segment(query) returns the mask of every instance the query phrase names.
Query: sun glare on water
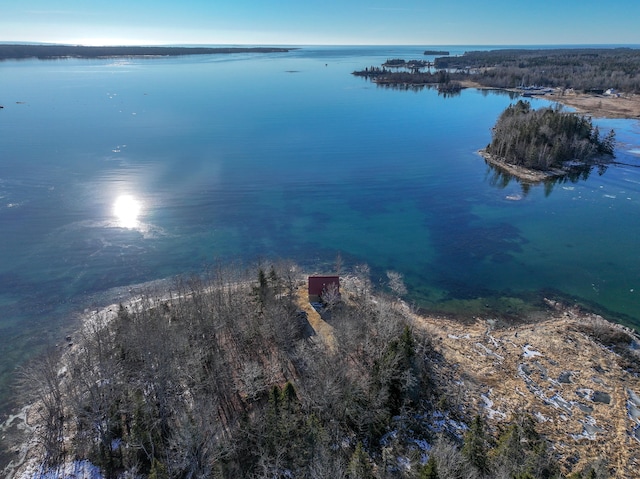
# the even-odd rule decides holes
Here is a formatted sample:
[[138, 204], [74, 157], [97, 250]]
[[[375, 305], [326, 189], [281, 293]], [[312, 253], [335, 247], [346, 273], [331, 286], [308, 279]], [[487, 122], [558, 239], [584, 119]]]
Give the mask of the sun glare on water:
[[141, 203], [134, 197], [130, 195], [121, 195], [116, 200], [113, 207], [113, 214], [117, 220], [119, 226], [125, 228], [136, 228], [139, 223], [139, 219], [142, 207]]

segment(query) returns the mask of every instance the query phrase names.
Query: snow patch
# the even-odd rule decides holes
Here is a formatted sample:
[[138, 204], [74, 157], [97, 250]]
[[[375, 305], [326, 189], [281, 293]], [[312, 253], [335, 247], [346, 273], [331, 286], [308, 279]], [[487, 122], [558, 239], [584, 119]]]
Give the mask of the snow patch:
[[542, 353], [539, 352], [534, 350], [530, 349], [531, 348], [529, 344], [527, 344], [523, 346], [523, 357], [526, 358], [532, 358], [538, 356], [542, 356]]
[[534, 416], [539, 422], [546, 422], [551, 420], [538, 411], [536, 411], [536, 414], [535, 412]]
[[562, 409], [571, 415], [572, 407], [572, 403], [565, 400], [562, 396], [558, 394], [554, 394], [548, 401], [552, 405], [557, 408]]
[[470, 336], [467, 332], [467, 334], [460, 336], [455, 335], [451, 334], [448, 334], [448, 338], [451, 339], [459, 340], [460, 339], [470, 339]]
[[594, 390], [589, 388], [580, 388], [575, 391], [576, 395], [577, 395], [581, 398], [590, 400], [594, 393]]
[[640, 398], [631, 390], [627, 388], [627, 394], [629, 395], [629, 399], [627, 401], [627, 409], [629, 418], [636, 422], [636, 423], [640, 424]]
[[448, 413], [446, 413], [439, 411], [435, 411], [427, 421], [428, 426], [431, 431], [438, 433], [447, 432], [461, 439], [466, 431], [468, 430], [468, 426], [465, 423], [457, 421], [449, 417]]
[[583, 439], [596, 440], [597, 433], [601, 433], [606, 431], [604, 429], [597, 426], [596, 421], [592, 416], [587, 416], [584, 421], [579, 421], [583, 426], [583, 431], [579, 434], [571, 434], [571, 437], [576, 440]]
[[503, 361], [504, 357], [496, 353], [481, 343], [477, 342], [476, 344], [475, 342], [475, 346], [483, 351], [488, 356], [492, 356], [501, 361]]
[[500, 346], [500, 342], [497, 340], [491, 335], [487, 334], [487, 336], [494, 347], [498, 348]]
[[25, 471], [18, 479], [104, 479], [99, 468], [86, 460], [81, 461], [75, 461], [67, 463], [56, 468], [47, 468], [41, 464]]
[[413, 441], [420, 450], [424, 452], [428, 452], [432, 447], [426, 440], [420, 439], [414, 439]]
[[397, 463], [399, 468], [405, 471], [410, 471], [411, 469], [411, 460], [403, 456], [399, 456], [398, 458], [397, 456]]
[[481, 398], [487, 415], [490, 419], [494, 419], [497, 416], [502, 419], [506, 419], [506, 414], [497, 410], [493, 409], [494, 404], [492, 400], [486, 395], [482, 393]]

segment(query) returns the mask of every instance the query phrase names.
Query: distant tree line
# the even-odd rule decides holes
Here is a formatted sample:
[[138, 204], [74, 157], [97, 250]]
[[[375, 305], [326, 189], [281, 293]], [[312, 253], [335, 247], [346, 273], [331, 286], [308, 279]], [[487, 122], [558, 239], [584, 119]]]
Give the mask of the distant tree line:
[[[622, 48], [609, 49], [549, 49], [541, 50], [511, 49], [467, 52], [463, 55], [455, 57], [449, 56], [436, 58], [434, 62], [435, 72], [415, 70], [405, 72], [392, 72], [374, 67], [352, 73], [370, 78], [377, 83], [393, 83], [416, 84], [439, 83], [433, 78], [441, 71], [447, 72], [451, 81], [471, 81], [487, 87], [498, 88], [514, 88], [533, 85], [569, 89], [586, 92], [602, 92], [611, 88], [628, 93], [640, 93], [640, 49]], [[400, 66], [404, 60], [392, 59], [393, 66]]]
[[[406, 71], [391, 71], [384, 66], [380, 67], [372, 66], [359, 71], [354, 71], [352, 75], [368, 78], [378, 85], [429, 85], [436, 86], [439, 91], [448, 92], [459, 92], [462, 88], [461, 83], [451, 80], [456, 76], [445, 70], [423, 71], [416, 70]], [[402, 66], [410, 65], [406, 64]]]
[[387, 59], [383, 65], [383, 66], [396, 67], [402, 67], [406, 65], [406, 61], [404, 59], [400, 59], [396, 58], [397, 59]]
[[510, 49], [466, 52], [463, 56], [435, 58], [435, 68], [452, 70], [456, 77], [470, 79], [485, 86], [500, 88], [513, 88], [523, 85], [533, 85], [573, 89], [586, 92], [593, 91], [602, 91], [611, 88], [630, 93], [640, 93], [640, 49], [624, 48], [605, 48], [591, 49], [580, 48], [576, 49], [546, 49], [542, 50]]
[[33, 45], [11, 44], [0, 44], [0, 60], [36, 58], [41, 59], [68, 58], [87, 58], [149, 56], [173, 56], [215, 54], [288, 52], [293, 48], [259, 47], [173, 47], [151, 46], [91, 46], [69, 45]]
[[420, 69], [432, 66], [432, 63], [425, 60], [407, 60], [397, 58], [395, 59], [389, 59], [385, 61], [382, 65], [383, 67], [400, 68], [408, 68], [414, 71], [420, 70]]
[[508, 163], [538, 170], [546, 170], [563, 167], [567, 161], [586, 162], [596, 157], [612, 157], [615, 144], [615, 134], [613, 129], [602, 139], [598, 127], [593, 125], [589, 117], [566, 112], [558, 108], [542, 108], [534, 111], [529, 102], [521, 100], [505, 109], [498, 119], [492, 131], [492, 139], [485, 151]]

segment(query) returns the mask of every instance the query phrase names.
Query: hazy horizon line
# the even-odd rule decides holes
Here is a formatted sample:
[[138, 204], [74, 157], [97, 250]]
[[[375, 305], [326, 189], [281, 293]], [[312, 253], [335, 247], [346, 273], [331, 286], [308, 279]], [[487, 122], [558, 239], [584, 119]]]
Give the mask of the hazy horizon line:
[[291, 47], [318, 46], [367, 47], [447, 47], [470, 46], [495, 47], [540, 47], [551, 46], [556, 47], [560, 46], [573, 47], [640, 47], [640, 43], [443, 43], [439, 44], [407, 43], [286, 43], [112, 43], [98, 44], [63, 42], [29, 41], [8, 40], [0, 40], [0, 45], [36, 45], [98, 47], [215, 47], [219, 46], [230, 47], [246, 47], [250, 46], [254, 47], [265, 46], [271, 47], [278, 46]]

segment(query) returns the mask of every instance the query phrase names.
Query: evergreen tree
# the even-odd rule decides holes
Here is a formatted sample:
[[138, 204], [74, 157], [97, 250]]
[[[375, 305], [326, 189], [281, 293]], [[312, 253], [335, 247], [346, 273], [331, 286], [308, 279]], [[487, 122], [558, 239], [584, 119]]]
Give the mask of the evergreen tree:
[[349, 479], [373, 479], [373, 469], [370, 462], [370, 458], [360, 442], [357, 445], [355, 450], [351, 457], [348, 467], [348, 475]]
[[462, 450], [463, 455], [482, 475], [486, 475], [489, 471], [489, 463], [487, 454], [488, 446], [484, 423], [480, 415], [476, 415], [469, 429], [465, 435]]
[[425, 465], [421, 469], [419, 475], [419, 479], [440, 479], [437, 471], [437, 464], [435, 459], [432, 454], [429, 459]]

